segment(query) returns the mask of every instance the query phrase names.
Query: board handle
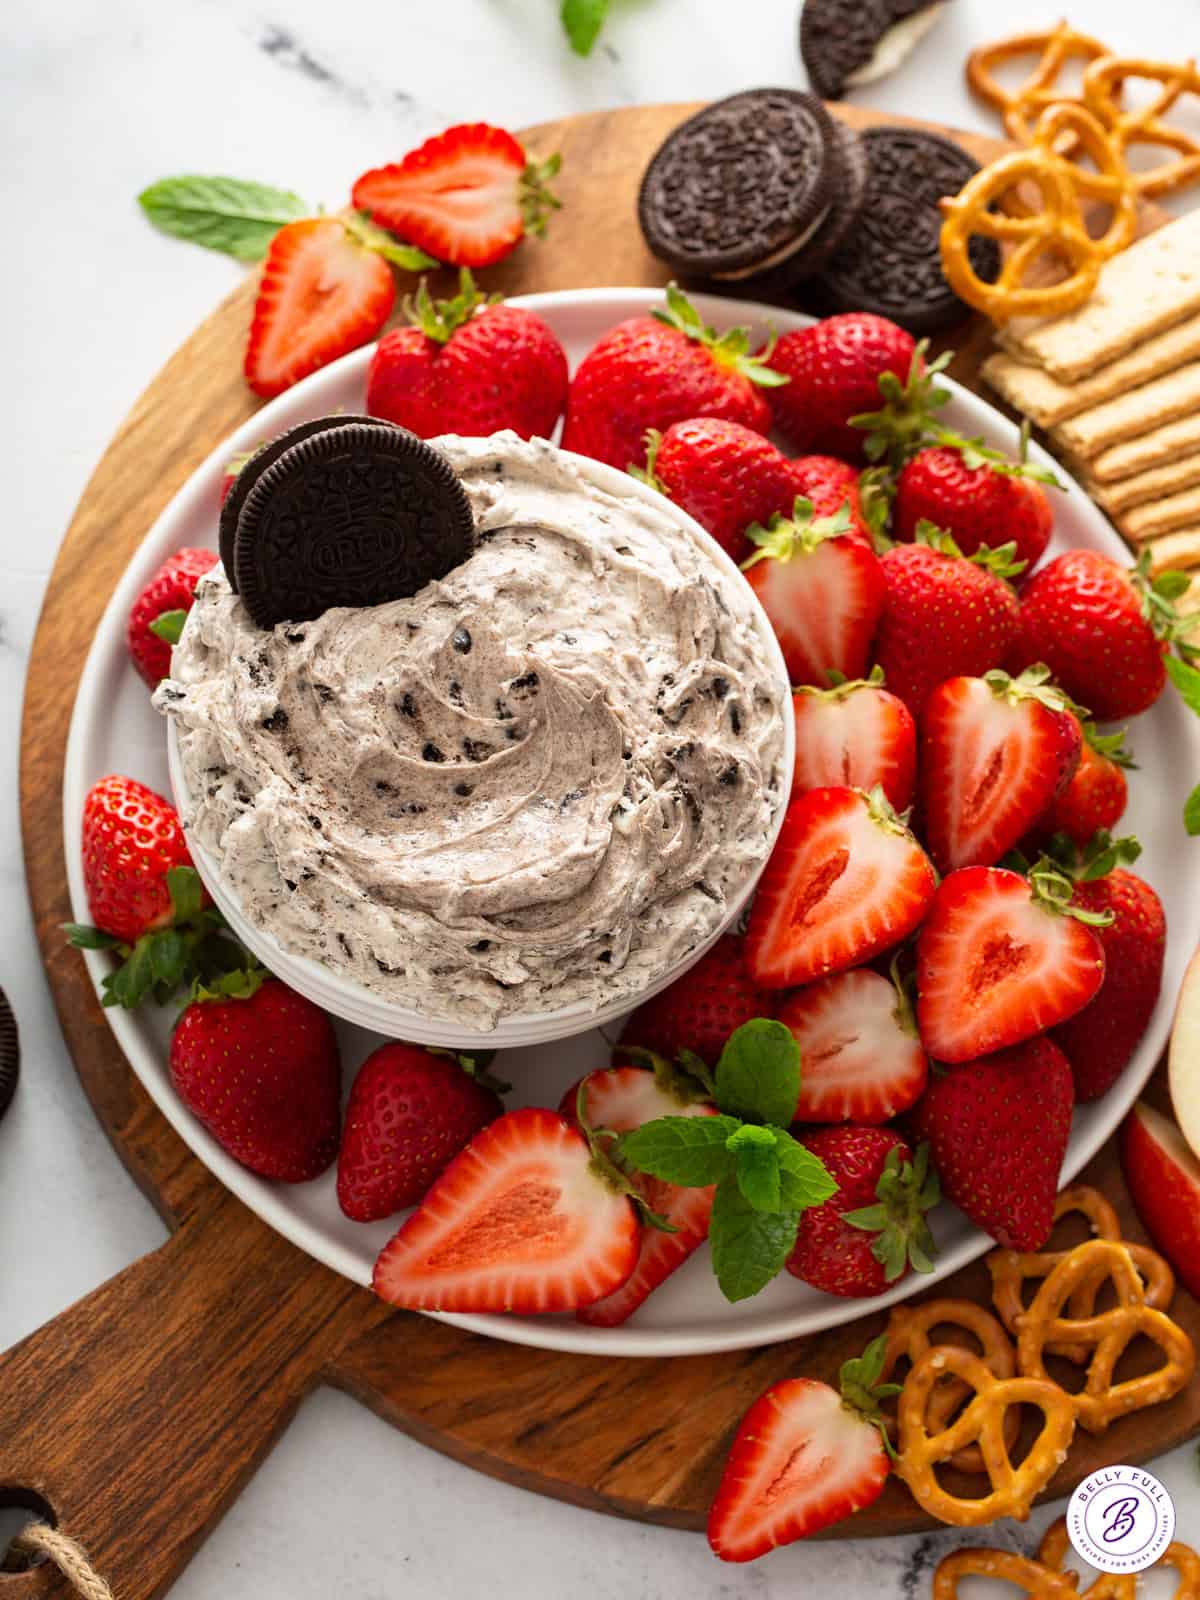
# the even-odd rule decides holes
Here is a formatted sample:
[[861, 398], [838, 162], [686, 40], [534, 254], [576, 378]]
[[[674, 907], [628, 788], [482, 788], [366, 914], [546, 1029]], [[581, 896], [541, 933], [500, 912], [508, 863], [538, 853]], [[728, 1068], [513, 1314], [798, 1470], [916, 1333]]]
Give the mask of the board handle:
[[[163, 1244], [0, 1357], [0, 1505], [48, 1506], [55, 1526], [80, 1543], [120, 1600], [148, 1600], [164, 1592], [263, 1458], [326, 1363], [345, 1342], [381, 1322], [388, 1308], [283, 1240], [225, 1191], [218, 1191]], [[42, 1600], [74, 1592], [52, 1566], [45, 1564], [0, 1579], [2, 1600]]]

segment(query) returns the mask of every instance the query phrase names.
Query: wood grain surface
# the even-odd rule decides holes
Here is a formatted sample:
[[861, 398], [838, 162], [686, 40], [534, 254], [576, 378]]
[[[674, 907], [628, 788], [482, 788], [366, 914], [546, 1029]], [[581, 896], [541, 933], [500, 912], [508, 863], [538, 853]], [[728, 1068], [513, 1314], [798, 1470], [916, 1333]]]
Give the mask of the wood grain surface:
[[[27, 873], [40, 947], [67, 1043], [96, 1113], [131, 1173], [174, 1231], [167, 1243], [0, 1357], [0, 1505], [18, 1489], [40, 1493], [125, 1600], [161, 1595], [258, 1464], [305, 1393], [318, 1383], [337, 1385], [415, 1438], [487, 1474], [583, 1506], [687, 1529], [701, 1528], [733, 1429], [751, 1400], [775, 1378], [802, 1373], [827, 1377], [884, 1324], [880, 1313], [814, 1338], [752, 1351], [665, 1361], [611, 1359], [536, 1351], [485, 1339], [415, 1315], [393, 1313], [286, 1242], [224, 1190], [166, 1124], [119, 1052], [79, 956], [63, 947], [59, 925], [69, 914], [61, 841], [61, 786], [68, 725], [82, 660], [108, 596], [153, 519], [215, 444], [256, 409], [239, 371], [254, 284], [249, 277], [172, 357], [122, 425], [85, 491], [53, 571], [32, 653], [22, 729], [21, 800]], [[486, 280], [506, 293], [596, 285], [660, 284], [668, 275], [645, 250], [633, 216], [637, 179], [655, 145], [693, 107], [669, 105], [585, 116], [529, 130], [531, 151], [563, 151], [562, 209], [546, 242], [529, 242]], [[1083, 1436], [1049, 1490], [1058, 1495], [1099, 1464], [1145, 1459], [1200, 1430], [1200, 1385], [1168, 1405], [1124, 1419], [1101, 1438]], [[875, 1506], [834, 1531], [839, 1536], [893, 1534], [930, 1526], [896, 1481]], [[1133, 1238], [1142, 1239], [1110, 1144], [1086, 1173], [1116, 1204]], [[45, 1600], [68, 1590], [45, 1565], [0, 1581], [5, 1600]], [[956, 376], [973, 382], [987, 330], [969, 326], [957, 339]], [[978, 1262], [941, 1287], [946, 1294], [985, 1295], [985, 1268]], [[1179, 1295], [1178, 1319], [1200, 1341], [1200, 1305]], [[985, 137], [954, 135], [985, 160], [999, 148]], [[838, 106], [857, 125], [883, 119]], [[1161, 1072], [1149, 1098], [1166, 1104]]]

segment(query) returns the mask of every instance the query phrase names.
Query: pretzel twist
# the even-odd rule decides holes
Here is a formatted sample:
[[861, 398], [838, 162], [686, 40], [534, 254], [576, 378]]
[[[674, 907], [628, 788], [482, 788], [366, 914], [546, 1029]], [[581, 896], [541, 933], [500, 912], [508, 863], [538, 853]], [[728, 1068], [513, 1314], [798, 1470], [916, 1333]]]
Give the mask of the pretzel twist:
[[[1145, 171], [1131, 173], [1135, 193], [1148, 198], [1161, 196], [1191, 184], [1200, 178], [1200, 140], [1185, 130], [1171, 127], [1163, 118], [1183, 93], [1200, 94], [1200, 74], [1193, 59], [1179, 65], [1106, 54], [1090, 63], [1083, 76], [1083, 103], [1106, 128], [1123, 162], [1131, 145], [1149, 145], [1174, 150], [1178, 156]], [[1147, 79], [1160, 84], [1160, 92], [1140, 109], [1125, 111], [1120, 104], [1120, 88], [1126, 78]]]
[[[1022, 1290], [1027, 1279], [1044, 1279], [1070, 1252], [1066, 1250], [1023, 1253], [1003, 1249], [990, 1252], [986, 1262], [992, 1277], [994, 1305], [1006, 1330], [1015, 1337], [1018, 1319], [1026, 1310]], [[1056, 1223], [1069, 1214], [1079, 1214], [1088, 1219], [1094, 1237], [1111, 1240], [1121, 1239], [1121, 1226], [1115, 1210], [1099, 1191], [1083, 1184], [1060, 1192], [1053, 1211]], [[1148, 1247], [1127, 1242], [1128, 1252], [1144, 1283], [1144, 1302], [1155, 1309], [1166, 1310], [1173, 1299], [1175, 1284], [1173, 1270], [1163, 1257]], [[1091, 1282], [1081, 1283], [1068, 1299], [1067, 1306], [1071, 1318], [1082, 1319], [1093, 1315], [1099, 1290], [1107, 1278], [1107, 1270], [1098, 1268]], [[1087, 1346], [1052, 1342], [1044, 1346], [1047, 1354], [1060, 1356], [1079, 1365], [1086, 1364], [1089, 1356]]]
[[[1185, 1386], [1195, 1372], [1195, 1351], [1187, 1334], [1162, 1312], [1146, 1305], [1141, 1282], [1125, 1243], [1098, 1238], [1078, 1246], [1045, 1277], [1029, 1309], [1018, 1316], [1017, 1353], [1019, 1371], [1027, 1377], [1045, 1379], [1044, 1355], [1050, 1342], [1083, 1345], [1092, 1349], [1083, 1391], [1068, 1397], [1080, 1424], [1091, 1433], [1103, 1432], [1115, 1417], [1167, 1400]], [[1140, 1333], [1150, 1338], [1165, 1353], [1165, 1363], [1149, 1374], [1114, 1383], [1114, 1370], [1131, 1341]], [[1108, 1311], [1079, 1319], [1061, 1315], [1072, 1294], [1083, 1285], [1099, 1287], [1107, 1278], [1113, 1282], [1118, 1304]]]
[[[971, 178], [957, 196], [941, 201], [944, 217], [940, 238], [943, 269], [948, 282], [958, 296], [999, 322], [1023, 315], [1043, 317], [1059, 315], [1081, 304], [1095, 290], [1103, 262], [1130, 243], [1136, 231], [1137, 213], [1131, 175], [1101, 123], [1082, 106], [1067, 102], [1049, 106], [1038, 121], [1030, 148], [1005, 154]], [[1011, 245], [994, 283], [979, 277], [970, 259], [969, 244], [979, 234]], [[1057, 283], [1026, 283], [1029, 267], [1047, 253], [1065, 261], [1069, 275]], [[1111, 218], [1103, 234], [1094, 238], [1088, 231], [1081, 201], [1086, 197], [1111, 207]], [[1057, 148], [1065, 131], [1075, 138], [1081, 154], [1094, 162], [1095, 172], [1084, 168]], [[1030, 184], [1040, 196], [1039, 206], [1030, 205], [1021, 185]]]
[[[1016, 1371], [1014, 1347], [1000, 1322], [976, 1302], [959, 1299], [933, 1299], [916, 1306], [896, 1306], [890, 1314], [880, 1381], [889, 1382], [901, 1361], [918, 1362], [931, 1347], [930, 1331], [936, 1327], [955, 1327], [973, 1336], [980, 1346], [980, 1358], [995, 1378], [1012, 1379]], [[937, 1432], [945, 1429], [972, 1391], [968, 1382], [952, 1377], [935, 1386], [930, 1394], [926, 1420]], [[964, 1473], [984, 1473], [987, 1467], [978, 1444], [972, 1443], [955, 1452], [948, 1464]], [[1019, 1411], [1014, 1407], [1006, 1411], [1004, 1444], [1011, 1451], [1019, 1431]]]
[[[981, 1359], [967, 1351], [949, 1346], [931, 1348], [912, 1366], [899, 1399], [900, 1456], [897, 1471], [923, 1509], [951, 1526], [978, 1526], [1005, 1515], [1025, 1520], [1033, 1501], [1066, 1457], [1076, 1426], [1073, 1399], [1051, 1381], [1040, 1377], [995, 1378]], [[990, 1493], [974, 1500], [951, 1495], [939, 1482], [935, 1469], [971, 1442], [978, 1442], [989, 1480]], [[951, 1425], [931, 1435], [926, 1424], [930, 1393], [946, 1377], [961, 1378], [976, 1392]], [[1043, 1426], [1024, 1460], [1014, 1468], [1005, 1443], [1005, 1415], [1009, 1408], [1031, 1403], [1043, 1413]]]
[[[1019, 34], [976, 48], [967, 58], [966, 74], [969, 87], [976, 96], [1000, 111], [1008, 137], [1025, 146], [1032, 142], [1034, 125], [1046, 107], [1070, 99], [1057, 85], [1064, 64], [1076, 58], [1089, 63], [1108, 56], [1108, 47], [1090, 36], [1079, 32], [1062, 20], [1056, 27]], [[1040, 56], [1031, 72], [1014, 91], [999, 83], [993, 69], [1020, 57], [1036, 55]]]
[[[1176, 1541], [1171, 1543], [1149, 1570], [1166, 1566], [1173, 1567], [1181, 1577], [1172, 1600], [1200, 1600], [1200, 1556], [1188, 1545]], [[1069, 1578], [1075, 1586], [1078, 1576], [1072, 1572], [1063, 1572], [1063, 1562], [1069, 1548], [1066, 1518], [1062, 1517], [1050, 1525], [1043, 1536], [1038, 1552], [1038, 1563], [1055, 1575]], [[1103, 1574], [1081, 1595], [1081, 1600], [1136, 1600], [1138, 1592], [1138, 1574]]]
[[1036, 1560], [1008, 1551], [968, 1547], [953, 1552], [942, 1559], [935, 1572], [932, 1588], [932, 1600], [957, 1600], [959, 1578], [965, 1576], [979, 1576], [1002, 1580], [1014, 1584], [1031, 1600], [1079, 1600], [1079, 1593], [1070, 1576], [1057, 1574]]

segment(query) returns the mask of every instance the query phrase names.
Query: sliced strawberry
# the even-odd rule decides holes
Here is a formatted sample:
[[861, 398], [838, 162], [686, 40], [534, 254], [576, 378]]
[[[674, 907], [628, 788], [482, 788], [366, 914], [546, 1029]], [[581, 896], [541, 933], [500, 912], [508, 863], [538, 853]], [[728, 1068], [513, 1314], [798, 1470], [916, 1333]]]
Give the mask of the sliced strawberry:
[[931, 1058], [952, 1063], [972, 1060], [1027, 1039], [1077, 1013], [1099, 989], [1105, 973], [1104, 949], [1088, 922], [1095, 914], [1070, 906], [1071, 882], [1055, 870], [1039, 865], [1028, 879], [1014, 871], [973, 866], [950, 873], [939, 887], [918, 940], [918, 1022], [922, 1041]]
[[410, 1309], [468, 1312], [546, 1313], [573, 1310], [609, 1295], [629, 1277], [638, 1259], [639, 1224], [630, 1200], [594, 1171], [588, 1141], [558, 1114], [541, 1108], [524, 1108], [505, 1114], [480, 1132], [437, 1178], [420, 1205], [381, 1252], [372, 1275], [375, 1292], [389, 1303]]
[[883, 674], [874, 669], [869, 679], [850, 680], [827, 690], [804, 685], [794, 692], [793, 703], [796, 732], [796, 756], [793, 794], [816, 787], [845, 786], [869, 790], [880, 784], [891, 806], [902, 812], [912, 803], [916, 774], [916, 730], [913, 718], [905, 703], [884, 688]]
[[929, 858], [877, 789], [869, 795], [848, 787], [813, 789], [790, 804], [777, 844], [760, 881], [746, 937], [747, 966], [752, 978], [765, 988], [791, 987], [865, 962], [905, 938], [922, 920], [934, 895], [936, 880]]
[[277, 395], [311, 373], [375, 337], [388, 319], [396, 297], [392, 270], [380, 254], [358, 241], [349, 227], [337, 218], [318, 218], [289, 223], [274, 236], [264, 264], [244, 362], [245, 379], [256, 393], [267, 398]]
[[971, 865], [989, 866], [1000, 860], [1040, 818], [1069, 781], [1080, 759], [1081, 727], [1065, 694], [1048, 683], [1048, 669], [1035, 666], [1015, 680], [999, 670], [980, 677], [954, 677], [940, 684], [927, 698], [922, 719], [921, 786], [925, 837], [933, 860], [941, 872]]
[[471, 267], [486, 266], [509, 254], [526, 231], [543, 232], [545, 212], [559, 204], [544, 186], [558, 168], [557, 156], [540, 165], [529, 162], [521, 144], [507, 131], [484, 123], [455, 125], [406, 155], [402, 161], [366, 172], [353, 185], [353, 206], [371, 213], [374, 220], [445, 263]]
[[880, 563], [869, 546], [853, 532], [848, 502], [835, 516], [816, 517], [810, 500], [798, 496], [791, 518], [773, 517], [767, 527], [755, 523], [745, 531], [759, 550], [742, 565], [778, 636], [792, 683], [827, 687], [831, 670], [851, 680], [865, 676], [872, 643], [885, 600], [886, 586]]
[[[631, 1276], [612, 1294], [576, 1312], [577, 1321], [597, 1326], [616, 1326], [624, 1323], [662, 1282], [683, 1264], [708, 1235], [714, 1187], [681, 1188], [639, 1172], [631, 1179], [651, 1210], [678, 1230], [672, 1234], [649, 1225], [642, 1230], [638, 1260]], [[577, 1113], [579, 1089], [584, 1087], [586, 1119], [592, 1128], [624, 1133], [663, 1116], [687, 1117], [716, 1115], [716, 1109], [710, 1103], [679, 1099], [653, 1072], [640, 1067], [624, 1066], [597, 1070], [567, 1091], [559, 1110], [571, 1122]]]
[[801, 1049], [802, 1081], [795, 1118], [796, 1122], [883, 1124], [913, 1104], [924, 1088], [929, 1070], [908, 997], [899, 986], [870, 969], [863, 968], [834, 975], [788, 994], [777, 1012], [778, 1020], [790, 1029]]
[[889, 1472], [889, 1461], [877, 1421], [876, 1394], [891, 1392], [887, 1386], [877, 1390], [884, 1340], [878, 1339], [857, 1359], [842, 1367], [842, 1391], [808, 1378], [787, 1379], [772, 1386], [752, 1405], [738, 1428], [708, 1520], [708, 1540], [715, 1554], [724, 1561], [747, 1562], [829, 1526], [874, 1501], [882, 1491]]

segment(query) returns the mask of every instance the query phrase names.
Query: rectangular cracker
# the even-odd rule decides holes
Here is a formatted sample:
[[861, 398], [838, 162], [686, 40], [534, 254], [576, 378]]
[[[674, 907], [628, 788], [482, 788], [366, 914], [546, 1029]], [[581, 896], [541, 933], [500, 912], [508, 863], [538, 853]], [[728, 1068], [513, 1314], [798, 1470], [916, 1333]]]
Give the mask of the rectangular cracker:
[[1200, 361], [1195, 361], [1069, 419], [1051, 431], [1051, 437], [1074, 455], [1088, 459], [1110, 446], [1148, 432], [1161, 425], [1200, 409]]
[[[1143, 547], [1151, 552], [1150, 572], [1153, 577], [1168, 569], [1190, 570], [1200, 566], [1200, 523], [1191, 526], [1175, 530], [1149, 542]], [[1190, 588], [1194, 589], [1198, 586], [1194, 581]]]
[[1097, 482], [1085, 469], [1081, 475], [1081, 482], [1091, 496], [1106, 511], [1113, 514], [1175, 494], [1179, 491], [1200, 483], [1200, 451], [1179, 456], [1158, 467], [1151, 468], [1106, 486]]
[[1164, 464], [1178, 455], [1200, 450], [1200, 411], [1108, 448], [1087, 461], [1087, 469], [1091, 478], [1102, 484], [1107, 484]]
[[1118, 515], [1114, 520], [1122, 533], [1134, 543], [1141, 543], [1163, 533], [1200, 522], [1200, 487], [1194, 487], [1177, 494], [1143, 504]]
[[1106, 263], [1094, 294], [1077, 310], [1059, 318], [1032, 322], [1026, 319], [1008, 324], [1001, 332], [1001, 343], [1011, 352], [1046, 368], [1063, 382], [1075, 382], [1200, 309], [1200, 209], [1161, 227]]
[[1195, 315], [1134, 347], [1129, 353], [1101, 367], [1076, 384], [1064, 384], [1042, 368], [1003, 351], [992, 354], [982, 366], [982, 376], [1009, 404], [1040, 426], [1048, 429], [1083, 411], [1117, 397], [1191, 361], [1200, 359], [1200, 315]]

